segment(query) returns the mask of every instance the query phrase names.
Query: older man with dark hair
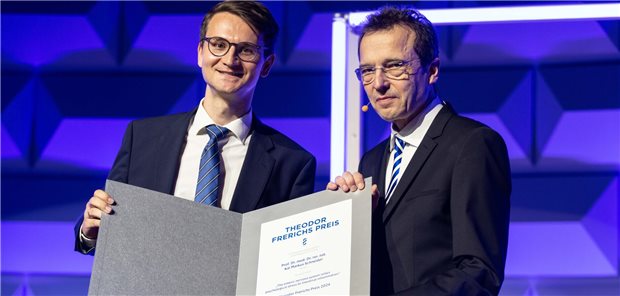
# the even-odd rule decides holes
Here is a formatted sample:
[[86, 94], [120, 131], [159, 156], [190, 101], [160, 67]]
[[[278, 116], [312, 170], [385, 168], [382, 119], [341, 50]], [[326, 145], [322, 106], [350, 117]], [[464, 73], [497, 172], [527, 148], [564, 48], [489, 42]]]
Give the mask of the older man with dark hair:
[[[196, 108], [190, 112], [134, 121], [129, 124], [116, 160], [109, 174], [109, 179], [177, 196], [177, 197], [242, 213], [313, 193], [316, 162], [313, 156], [284, 135], [262, 123], [252, 112], [252, 100], [259, 78], [267, 76], [275, 60], [274, 47], [278, 31], [278, 25], [269, 10], [259, 2], [243, 1], [231, 1], [217, 4], [205, 16], [202, 23], [197, 51], [197, 62], [206, 83], [205, 95]], [[87, 203], [82, 218], [76, 225], [75, 249], [80, 252], [92, 254], [95, 248], [102, 213], [113, 213], [114, 199], [104, 191], [97, 190]]]
[[364, 154], [359, 166], [359, 172], [346, 172], [328, 184], [328, 189], [350, 191], [364, 188], [363, 176], [373, 176], [372, 194], [376, 205], [373, 211], [372, 259], [371, 292], [376, 295], [398, 294], [433, 295], [498, 295], [503, 280], [507, 247], [511, 185], [511, 176], [506, 146], [500, 135], [488, 127], [476, 121], [457, 115], [450, 105], [438, 97], [435, 86], [440, 75], [437, 39], [433, 25], [415, 9], [386, 7], [369, 17], [361, 32], [359, 51], [360, 65], [356, 72], [372, 105], [381, 118], [391, 123], [391, 136]]

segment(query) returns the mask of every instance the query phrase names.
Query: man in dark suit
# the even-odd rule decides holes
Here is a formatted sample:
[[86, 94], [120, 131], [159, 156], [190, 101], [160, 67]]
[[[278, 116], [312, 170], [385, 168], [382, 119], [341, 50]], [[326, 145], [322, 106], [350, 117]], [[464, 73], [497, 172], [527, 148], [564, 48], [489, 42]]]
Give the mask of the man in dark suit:
[[[266, 77], [275, 59], [273, 50], [279, 27], [268, 9], [258, 2], [233, 2], [217, 3], [205, 16], [201, 27], [197, 61], [207, 85], [204, 97], [197, 108], [187, 113], [133, 121], [128, 126], [119, 153], [109, 174], [109, 179], [174, 195], [186, 199], [207, 204], [242, 213], [271, 205], [313, 192], [316, 161], [312, 155], [284, 135], [262, 123], [252, 112], [251, 105], [255, 88], [260, 77]], [[102, 190], [97, 190], [87, 203], [82, 219], [76, 225], [75, 250], [86, 254], [94, 252], [102, 213], [113, 213], [114, 199]]]
[[435, 87], [439, 77], [439, 64], [437, 38], [432, 24], [415, 9], [386, 7], [369, 17], [361, 33], [359, 47], [360, 66], [356, 72], [374, 108], [383, 119], [391, 123], [392, 132], [390, 137], [364, 154], [359, 166], [359, 172], [346, 172], [328, 184], [328, 189], [350, 191], [364, 188], [363, 176], [372, 176], [374, 184], [372, 188], [374, 206], [373, 215], [371, 291], [375, 295], [398, 294], [431, 295], [497, 295], [503, 281], [508, 235], [511, 182], [509, 163], [505, 143], [497, 133], [483, 124], [457, 115], [452, 108], [438, 97]]

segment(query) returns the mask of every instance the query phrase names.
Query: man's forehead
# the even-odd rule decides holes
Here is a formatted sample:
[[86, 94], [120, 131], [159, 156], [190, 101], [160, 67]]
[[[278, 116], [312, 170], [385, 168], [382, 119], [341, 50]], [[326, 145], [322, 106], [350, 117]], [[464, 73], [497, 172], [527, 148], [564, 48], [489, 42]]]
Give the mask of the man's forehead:
[[406, 38], [392, 38], [399, 36], [395, 35], [376, 35], [374, 36], [365, 36], [360, 44], [359, 61], [361, 66], [362, 65], [370, 64], [375, 65], [383, 64], [395, 61], [409, 60], [419, 58], [416, 52], [415, 52], [413, 40]]
[[208, 21], [206, 34], [210, 37], [214, 35], [228, 39], [234, 39], [228, 41], [237, 42], [241, 42], [243, 41], [257, 43], [261, 38], [254, 28], [242, 18], [229, 12], [218, 12]]
[[368, 32], [363, 37], [362, 41], [367, 37], [374, 36], [380, 39], [392, 37], [399, 40], [406, 39], [410, 42], [415, 42], [417, 34], [413, 29], [405, 25], [399, 24], [392, 25], [394, 26], [374, 31]]

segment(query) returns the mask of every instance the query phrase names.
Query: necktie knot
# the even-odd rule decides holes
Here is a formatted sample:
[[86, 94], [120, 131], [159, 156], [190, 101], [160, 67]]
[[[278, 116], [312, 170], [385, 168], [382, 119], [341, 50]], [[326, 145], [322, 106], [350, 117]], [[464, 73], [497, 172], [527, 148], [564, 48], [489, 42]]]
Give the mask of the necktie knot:
[[218, 125], [212, 124], [211, 124], [206, 127], [206, 129], [209, 134], [211, 138], [210, 138], [209, 142], [215, 142], [222, 138], [230, 132], [227, 128]]
[[398, 153], [402, 153], [403, 150], [406, 144], [402, 139], [397, 136], [394, 136], [395, 142], [395, 148]]

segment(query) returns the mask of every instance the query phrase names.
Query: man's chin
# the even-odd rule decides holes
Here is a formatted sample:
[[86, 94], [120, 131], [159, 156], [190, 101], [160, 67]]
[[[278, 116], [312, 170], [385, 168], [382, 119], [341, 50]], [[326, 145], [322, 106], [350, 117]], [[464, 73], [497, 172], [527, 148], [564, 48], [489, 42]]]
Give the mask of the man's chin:
[[212, 89], [216, 91], [215, 92], [220, 94], [223, 95], [228, 95], [226, 96], [235, 95], [240, 90], [240, 86], [236, 85], [226, 85], [224, 86], [218, 86], [220, 87], [213, 86]]
[[381, 118], [385, 121], [392, 122], [395, 118], [394, 114], [393, 113], [386, 110], [376, 109], [375, 109], [380, 118]]

